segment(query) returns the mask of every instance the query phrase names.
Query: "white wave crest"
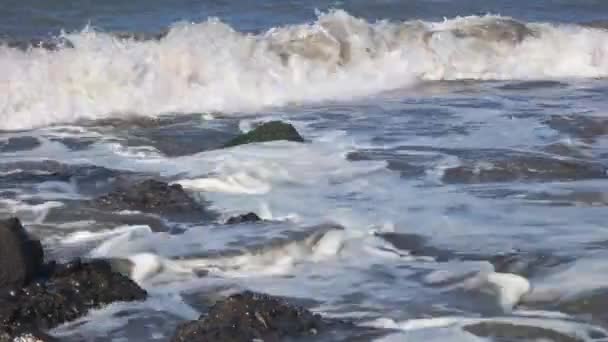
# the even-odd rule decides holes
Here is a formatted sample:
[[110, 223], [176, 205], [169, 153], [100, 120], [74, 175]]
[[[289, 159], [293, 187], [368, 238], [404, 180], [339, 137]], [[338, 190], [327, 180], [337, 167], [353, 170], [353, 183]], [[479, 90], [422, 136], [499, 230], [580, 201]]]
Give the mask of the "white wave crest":
[[81, 119], [93, 119], [110, 116], [149, 115], [176, 112], [213, 112], [236, 113], [292, 103], [350, 98], [410, 85], [417, 80], [472, 79], [534, 79], [576, 77], [608, 77], [608, 32], [574, 25], [524, 24], [499, 16], [472, 16], [435, 23], [418, 21], [396, 23], [384, 21], [371, 23], [338, 10], [320, 15], [315, 23], [278, 27], [257, 35], [238, 32], [216, 19], [196, 24], [177, 24], [160, 40], [141, 41], [122, 39], [88, 29], [64, 36], [74, 47], [50, 51], [39, 48], [22, 51], [0, 45], [0, 129], [25, 129]]

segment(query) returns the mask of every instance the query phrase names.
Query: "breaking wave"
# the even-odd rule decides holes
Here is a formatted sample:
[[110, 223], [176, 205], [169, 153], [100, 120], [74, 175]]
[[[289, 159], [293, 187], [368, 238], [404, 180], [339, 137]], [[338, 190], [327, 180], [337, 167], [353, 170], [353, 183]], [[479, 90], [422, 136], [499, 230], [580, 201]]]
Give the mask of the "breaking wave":
[[502, 16], [471, 16], [436, 22], [413, 21], [403, 22], [380, 21], [371, 23], [339, 10], [318, 15], [317, 22], [273, 28], [260, 34], [242, 33], [216, 19], [194, 24], [180, 23], [174, 25], [164, 34], [143, 39], [135, 36], [119, 36], [87, 29], [58, 38], [58, 46], [49, 49], [49, 45], [26, 49], [4, 44], [0, 48], [0, 129], [26, 129], [82, 119], [96, 119], [111, 116], [212, 112], [234, 113], [255, 111], [265, 107], [333, 99], [345, 99], [413, 85], [420, 80], [496, 79], [500, 80], [593, 77], [608, 77], [608, 31], [599, 28], [541, 23], [522, 23]]

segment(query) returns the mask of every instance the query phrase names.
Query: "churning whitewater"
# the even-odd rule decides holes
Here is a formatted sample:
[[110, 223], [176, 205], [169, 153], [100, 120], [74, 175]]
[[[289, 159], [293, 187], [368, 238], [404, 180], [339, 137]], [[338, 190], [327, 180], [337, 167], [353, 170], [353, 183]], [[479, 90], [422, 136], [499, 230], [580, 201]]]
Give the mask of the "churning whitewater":
[[320, 14], [314, 23], [276, 27], [259, 34], [238, 32], [216, 18], [200, 23], [176, 23], [165, 34], [146, 40], [125, 38], [87, 28], [80, 32], [61, 35], [54, 49], [37, 48], [19, 49], [5, 45], [0, 47], [0, 129], [11, 130], [26, 129], [81, 120], [135, 115], [152, 116], [169, 113], [229, 113], [250, 112], [269, 107], [336, 99], [349, 99], [407, 86], [423, 81], [450, 80], [523, 80], [577, 78], [589, 77], [600, 78], [608, 76], [608, 30], [568, 24], [528, 23], [493, 15], [460, 17], [439, 22], [415, 21], [398, 22], [380, 21], [371, 23], [340, 10]]
[[[24, 242], [19, 250], [7, 249], [0, 238], [0, 342], [25, 333], [48, 334], [63, 341], [232, 341], [233, 332], [243, 340], [364, 341], [461, 342], [504, 341], [608, 342], [608, 225], [608, 21], [606, 0], [382, 0], [212, 1], [122, 0], [63, 2], [20, 0], [0, 7], [0, 236]], [[20, 273], [6, 251], [24, 264]], [[31, 273], [23, 255], [33, 256]], [[15, 276], [7, 290], [6, 275]]]

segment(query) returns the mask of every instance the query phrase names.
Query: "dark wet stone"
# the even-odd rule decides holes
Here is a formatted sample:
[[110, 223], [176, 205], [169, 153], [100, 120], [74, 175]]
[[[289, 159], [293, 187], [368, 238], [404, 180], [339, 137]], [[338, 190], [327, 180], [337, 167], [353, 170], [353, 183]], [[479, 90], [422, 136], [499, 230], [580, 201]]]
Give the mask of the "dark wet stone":
[[608, 118], [602, 117], [597, 117], [581, 114], [575, 115], [554, 115], [547, 119], [544, 123], [550, 127], [562, 133], [568, 134], [576, 138], [591, 142], [597, 138], [608, 134]]
[[208, 218], [213, 215], [204, 209], [204, 207], [188, 195], [184, 190], [181, 185], [177, 184], [170, 185], [164, 182], [149, 179], [135, 184], [120, 184], [117, 189], [105, 195], [98, 198], [93, 202], [96, 207], [114, 211], [125, 210], [135, 210], [143, 212], [158, 214], [171, 217], [173, 219], [185, 219], [190, 220], [195, 219]]
[[325, 325], [320, 315], [316, 315], [305, 309], [293, 306], [280, 299], [266, 295], [249, 292], [233, 295], [224, 300], [219, 302], [212, 306], [207, 314], [200, 317], [198, 321], [187, 322], [179, 326], [172, 340], [176, 342], [183, 341], [195, 342], [200, 341], [236, 342], [249, 342], [256, 339], [268, 342], [282, 341], [289, 337], [308, 336], [313, 336], [323, 330]]
[[39, 241], [30, 238], [18, 220], [14, 218], [0, 222], [0, 341], [15, 337], [28, 335], [41, 337], [43, 341], [52, 341], [39, 331], [52, 328], [62, 323], [82, 317], [91, 309], [118, 301], [144, 300], [148, 294], [129, 278], [113, 271], [110, 263], [103, 260], [91, 260], [84, 263], [78, 259], [66, 264], [49, 263], [43, 265], [44, 252]]
[[130, 277], [131, 274], [135, 265], [131, 260], [123, 258], [109, 258], [104, 261], [108, 262], [113, 272], [115, 272], [120, 274], [126, 277]]
[[525, 340], [529, 341], [540, 340], [546, 340], [554, 342], [583, 342], [584, 340], [552, 330], [540, 327], [513, 324], [509, 323], [493, 322], [481, 322], [474, 324], [468, 325], [463, 328], [466, 331], [480, 337], [492, 337], [495, 341], [506, 342], [512, 342]]
[[490, 156], [481, 164], [475, 161], [464, 161], [464, 165], [451, 168], [445, 170], [442, 180], [447, 183], [474, 183], [522, 181], [572, 181], [576, 180], [605, 178], [608, 176], [606, 167], [599, 163], [575, 159], [559, 159], [541, 155], [512, 154], [503, 156], [499, 159]]
[[256, 214], [252, 212], [249, 212], [249, 213], [236, 216], [230, 217], [225, 223], [229, 225], [236, 224], [245, 223], [249, 223], [262, 221], [262, 219]]
[[297, 142], [304, 142], [304, 140], [297, 131], [291, 124], [284, 123], [280, 121], [269, 121], [258, 126], [249, 132], [241, 135], [231, 140], [231, 141], [224, 145], [224, 147], [229, 147], [246, 144], [260, 142], [264, 142], [282, 140]]
[[28, 234], [17, 218], [12, 218], [6, 220], [0, 221], [0, 291], [5, 291], [21, 287], [37, 276], [42, 267], [43, 261], [43, 251], [40, 242], [30, 238]]
[[22, 288], [0, 297], [0, 329], [12, 335], [20, 331], [30, 331], [30, 329], [50, 329], [62, 323], [74, 320], [83, 316], [90, 310], [115, 302], [144, 300], [147, 296], [146, 292], [130, 279], [118, 273], [112, 271], [111, 265], [107, 262], [102, 260], [94, 260], [83, 262], [77, 260], [67, 264], [48, 264], [45, 274], [41, 275], [37, 280]]
[[39, 146], [40, 146], [40, 142], [35, 137], [22, 136], [24, 137], [12, 137], [4, 141], [0, 142], [0, 152], [13, 152], [31, 150]]

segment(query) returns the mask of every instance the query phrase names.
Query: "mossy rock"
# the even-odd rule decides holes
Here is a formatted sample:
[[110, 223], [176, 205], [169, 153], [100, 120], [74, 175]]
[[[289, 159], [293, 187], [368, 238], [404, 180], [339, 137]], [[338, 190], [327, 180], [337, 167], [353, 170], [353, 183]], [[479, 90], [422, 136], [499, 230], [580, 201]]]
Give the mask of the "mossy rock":
[[254, 129], [244, 134], [238, 136], [227, 143], [223, 147], [231, 147], [246, 144], [260, 142], [278, 141], [281, 140], [297, 142], [304, 142], [304, 140], [294, 127], [290, 124], [279, 121], [269, 121], [258, 126]]

